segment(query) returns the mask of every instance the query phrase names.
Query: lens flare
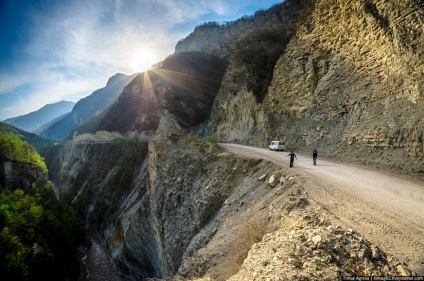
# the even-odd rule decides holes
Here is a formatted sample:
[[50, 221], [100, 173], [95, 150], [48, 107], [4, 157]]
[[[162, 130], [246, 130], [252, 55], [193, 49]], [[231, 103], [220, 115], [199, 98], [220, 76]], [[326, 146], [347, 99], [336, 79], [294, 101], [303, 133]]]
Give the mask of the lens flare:
[[157, 63], [157, 59], [155, 55], [151, 50], [143, 48], [144, 49], [139, 49], [132, 58], [131, 65], [132, 69], [136, 72], [143, 72], [148, 70], [153, 64]]

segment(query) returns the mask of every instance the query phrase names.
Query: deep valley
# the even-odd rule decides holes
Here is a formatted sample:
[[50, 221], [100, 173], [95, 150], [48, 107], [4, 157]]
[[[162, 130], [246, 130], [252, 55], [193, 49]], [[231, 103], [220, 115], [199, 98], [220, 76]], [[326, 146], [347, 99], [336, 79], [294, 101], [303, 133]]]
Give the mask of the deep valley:
[[[28, 189], [39, 178], [50, 181], [57, 197], [70, 206], [80, 219], [86, 237], [74, 249], [79, 266], [79, 280], [234, 280], [337, 280], [344, 276], [424, 276], [424, 106], [424, 3], [419, 0], [287, 0], [270, 8], [226, 24], [210, 23], [201, 25], [175, 46], [175, 52], [148, 71], [129, 76], [117, 75], [89, 98], [81, 100], [70, 114], [49, 124], [41, 134], [56, 140], [38, 147], [48, 167], [48, 175], [43, 173], [19, 176], [21, 162], [29, 162], [33, 170], [40, 164], [2, 154], [1, 185], [12, 190], [24, 182]], [[284, 152], [267, 151], [267, 147], [272, 140], [285, 141]], [[293, 168], [289, 168], [287, 155], [291, 150], [298, 154]], [[318, 149], [318, 166], [312, 166], [312, 151]], [[93, 103], [107, 93], [109, 98], [100, 104]], [[7, 216], [0, 213], [0, 226]]]

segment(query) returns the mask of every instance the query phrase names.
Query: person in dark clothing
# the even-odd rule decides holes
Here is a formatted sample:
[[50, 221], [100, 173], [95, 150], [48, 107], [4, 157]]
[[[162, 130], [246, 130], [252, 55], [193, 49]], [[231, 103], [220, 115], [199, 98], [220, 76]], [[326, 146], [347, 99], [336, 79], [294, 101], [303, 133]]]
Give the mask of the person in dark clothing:
[[313, 165], [316, 165], [317, 156], [318, 154], [316, 149], [314, 149], [313, 152]]
[[292, 151], [286, 156], [290, 156], [290, 167], [293, 167], [294, 159], [294, 158], [298, 159], [297, 158], [293, 151]]

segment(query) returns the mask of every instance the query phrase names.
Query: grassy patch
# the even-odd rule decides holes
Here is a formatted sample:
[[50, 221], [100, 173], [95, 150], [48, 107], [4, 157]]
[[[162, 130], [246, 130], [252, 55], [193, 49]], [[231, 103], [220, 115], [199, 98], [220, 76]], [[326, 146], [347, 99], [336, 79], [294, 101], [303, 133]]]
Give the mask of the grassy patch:
[[262, 262], [262, 266], [265, 267], [269, 265], [270, 263], [271, 262], [267, 259]]
[[206, 140], [209, 142], [213, 143], [217, 143], [219, 142], [219, 138], [217, 134], [211, 134], [207, 136]]
[[316, 259], [315, 261], [316, 269], [319, 270], [323, 269], [326, 265], [325, 264], [321, 259]]

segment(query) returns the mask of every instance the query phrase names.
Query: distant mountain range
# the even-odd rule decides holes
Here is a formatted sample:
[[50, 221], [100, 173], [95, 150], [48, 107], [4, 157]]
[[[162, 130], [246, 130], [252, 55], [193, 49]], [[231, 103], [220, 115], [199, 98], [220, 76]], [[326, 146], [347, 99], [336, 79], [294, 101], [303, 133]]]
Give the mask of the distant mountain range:
[[40, 109], [36, 111], [27, 114], [12, 118], [7, 119], [1, 122], [3, 122], [28, 132], [34, 132], [38, 128], [43, 125], [71, 111], [75, 104], [74, 102], [66, 101], [61, 101], [59, 102], [45, 105]]
[[114, 102], [122, 92], [124, 88], [136, 75], [136, 74], [129, 76], [118, 73], [111, 77], [108, 81], [106, 86], [93, 92], [92, 94], [78, 101], [73, 108], [72, 111], [66, 114], [59, 116], [55, 119], [45, 123], [41, 127], [33, 132], [48, 139], [64, 139], [73, 129], [87, 121], [99, 113]]

